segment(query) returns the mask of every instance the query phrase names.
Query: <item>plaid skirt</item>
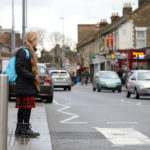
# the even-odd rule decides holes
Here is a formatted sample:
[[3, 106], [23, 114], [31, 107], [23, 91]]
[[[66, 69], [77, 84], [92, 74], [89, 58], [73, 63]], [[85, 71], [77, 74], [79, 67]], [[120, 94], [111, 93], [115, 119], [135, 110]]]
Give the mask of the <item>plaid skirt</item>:
[[36, 107], [35, 104], [35, 96], [18, 96], [17, 99], [16, 104], [16, 108], [32, 108]]

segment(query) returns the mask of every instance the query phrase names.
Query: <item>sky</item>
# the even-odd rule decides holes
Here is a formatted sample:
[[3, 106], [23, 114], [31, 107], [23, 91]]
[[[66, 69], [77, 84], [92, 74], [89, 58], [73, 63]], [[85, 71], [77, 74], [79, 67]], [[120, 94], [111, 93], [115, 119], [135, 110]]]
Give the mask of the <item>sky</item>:
[[[75, 41], [76, 43], [77, 41], [77, 25], [80, 24], [94, 24], [98, 23], [102, 19], [108, 19], [108, 22], [110, 22], [110, 18], [112, 13], [115, 12], [119, 12], [120, 16], [122, 15], [122, 11], [123, 3], [128, 3], [130, 2], [134, 10], [138, 7], [138, 0], [27, 0], [28, 8], [27, 6], [28, 14], [27, 29], [31, 31], [32, 28], [43, 29], [51, 33], [52, 32], [61, 32], [62, 34], [63, 28], [63, 24], [61, 19], [59, 18], [63, 17], [64, 19], [64, 30], [65, 36], [69, 37]], [[4, 28], [11, 28], [12, 16], [11, 18], [12, 8], [12, 0], [0, 0], [0, 25]], [[14, 0], [15, 4], [15, 30], [21, 32], [22, 24], [22, 0]]]

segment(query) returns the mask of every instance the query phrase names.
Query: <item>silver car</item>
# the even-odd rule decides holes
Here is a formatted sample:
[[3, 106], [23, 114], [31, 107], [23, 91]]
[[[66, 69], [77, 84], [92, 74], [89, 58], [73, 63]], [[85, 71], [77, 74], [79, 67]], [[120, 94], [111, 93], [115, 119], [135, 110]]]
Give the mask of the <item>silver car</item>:
[[138, 100], [140, 96], [150, 96], [150, 70], [136, 70], [138, 71], [133, 71], [133, 73], [129, 79], [126, 86], [127, 86], [127, 96], [128, 98], [132, 95], [130, 94], [135, 94], [135, 96]]
[[53, 83], [54, 88], [64, 88], [65, 92], [68, 88], [68, 91], [72, 91], [71, 90], [72, 83], [70, 75], [66, 70], [49, 70], [50, 76], [52, 77]]

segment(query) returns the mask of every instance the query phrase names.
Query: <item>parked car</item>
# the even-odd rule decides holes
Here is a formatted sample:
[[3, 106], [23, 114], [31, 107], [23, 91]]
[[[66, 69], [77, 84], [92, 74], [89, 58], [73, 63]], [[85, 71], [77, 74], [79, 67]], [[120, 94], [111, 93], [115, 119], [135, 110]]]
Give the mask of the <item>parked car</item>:
[[49, 70], [50, 76], [52, 77], [54, 88], [64, 88], [65, 92], [68, 88], [68, 91], [71, 91], [72, 82], [71, 79], [69, 72], [68, 72], [65, 70]]
[[117, 73], [112, 71], [100, 71], [96, 73], [93, 80], [93, 91], [96, 91], [96, 88], [100, 93], [102, 89], [103, 90], [112, 90], [110, 91], [115, 92], [117, 90], [119, 92], [123, 91], [122, 90], [122, 84], [120, 79]]
[[141, 96], [150, 96], [150, 71], [148, 70], [135, 70], [137, 71], [133, 71], [133, 73], [129, 79], [126, 86], [127, 86], [127, 96], [128, 98], [132, 95], [130, 94], [135, 94], [135, 96], [138, 100], [140, 97]]
[[[43, 99], [47, 101], [45, 102], [52, 103], [53, 101], [53, 85], [52, 80], [48, 72], [47, 68], [45, 64], [38, 64], [39, 79], [40, 85], [40, 91], [37, 97], [37, 98], [41, 98], [42, 101]], [[11, 100], [12, 97], [16, 97], [15, 92], [16, 87], [16, 83], [10, 83], [9, 86], [9, 99]]]

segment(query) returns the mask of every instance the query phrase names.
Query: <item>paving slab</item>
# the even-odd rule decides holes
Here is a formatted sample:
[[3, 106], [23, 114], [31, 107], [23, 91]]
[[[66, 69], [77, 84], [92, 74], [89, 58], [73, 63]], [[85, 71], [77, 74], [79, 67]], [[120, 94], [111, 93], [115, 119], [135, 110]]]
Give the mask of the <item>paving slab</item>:
[[46, 114], [45, 109], [45, 107], [43, 103], [38, 103], [36, 108], [33, 108], [32, 111], [31, 118], [31, 122], [33, 130], [39, 132], [40, 134], [40, 136], [36, 138], [18, 137], [16, 137], [14, 133], [15, 133], [16, 123], [17, 110], [15, 107], [15, 103], [9, 103], [8, 118], [8, 150], [45, 150], [52, 150], [52, 146], [51, 139], [48, 126]]

